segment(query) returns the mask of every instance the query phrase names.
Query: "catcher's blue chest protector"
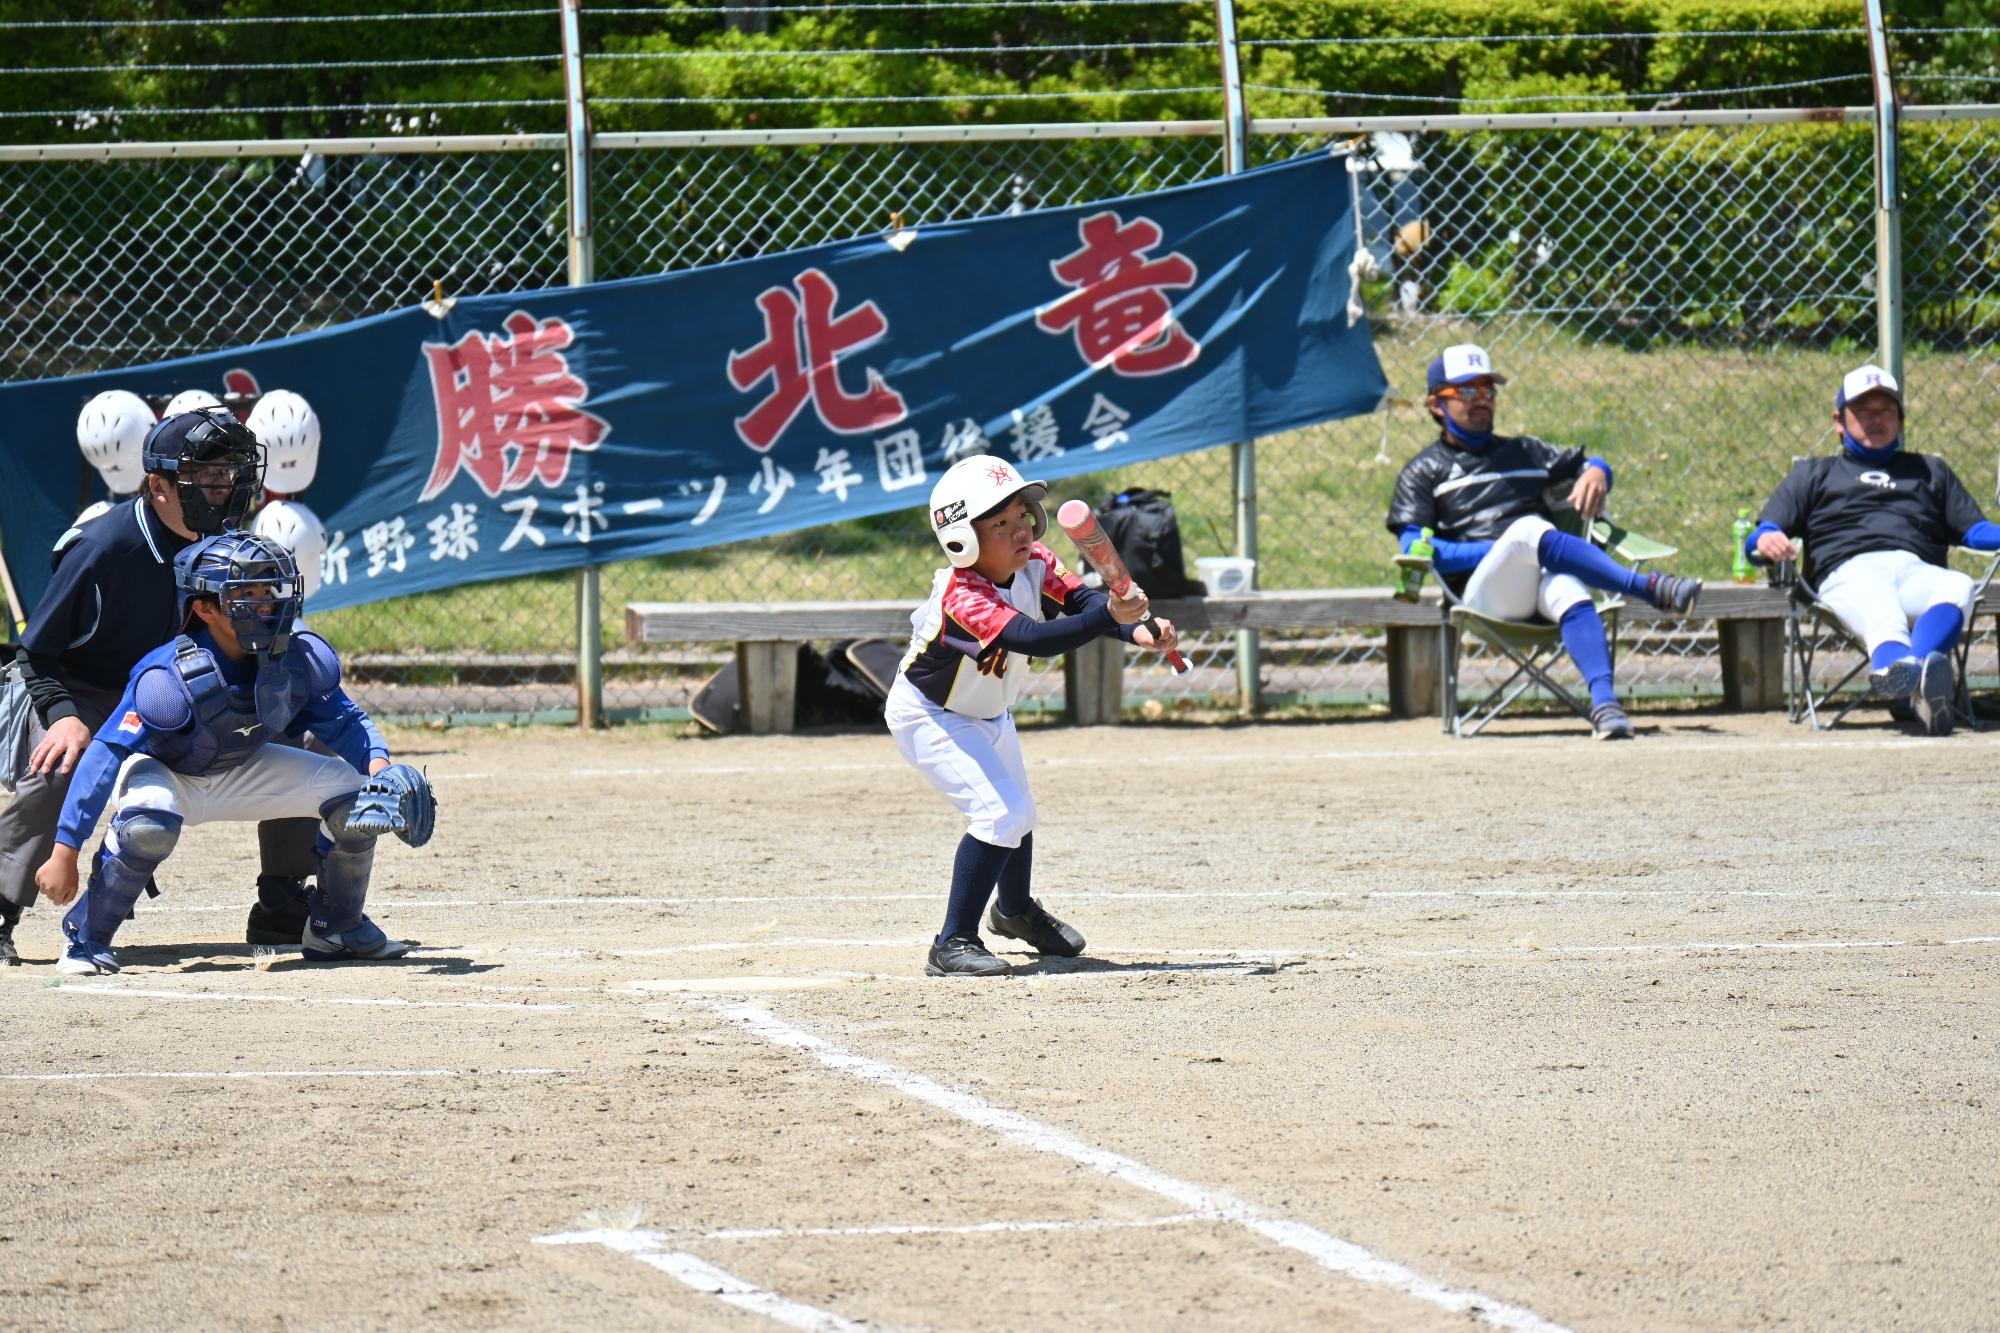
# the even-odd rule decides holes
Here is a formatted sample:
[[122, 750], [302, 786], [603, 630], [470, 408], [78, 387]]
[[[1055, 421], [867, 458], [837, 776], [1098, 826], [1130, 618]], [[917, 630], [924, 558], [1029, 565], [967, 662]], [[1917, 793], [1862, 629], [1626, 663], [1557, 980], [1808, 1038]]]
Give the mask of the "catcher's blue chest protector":
[[[175, 771], [197, 776], [234, 768], [268, 742], [283, 734], [296, 714], [306, 692], [289, 688], [269, 689], [261, 679], [256, 685], [230, 686], [213, 654], [185, 636], [177, 640], [173, 668], [193, 714], [184, 730], [154, 737], [151, 752]], [[291, 676], [294, 654], [288, 653], [281, 669]]]

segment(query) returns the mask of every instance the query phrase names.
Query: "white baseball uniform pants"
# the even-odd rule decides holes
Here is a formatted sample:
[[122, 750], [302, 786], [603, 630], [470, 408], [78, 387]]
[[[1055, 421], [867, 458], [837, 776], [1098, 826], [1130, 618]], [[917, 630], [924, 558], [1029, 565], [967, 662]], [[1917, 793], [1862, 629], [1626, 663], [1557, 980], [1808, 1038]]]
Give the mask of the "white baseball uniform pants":
[[280, 745], [266, 745], [234, 768], [206, 775], [180, 774], [150, 755], [132, 755], [121, 767], [110, 804], [113, 813], [131, 806], [177, 814], [185, 825], [227, 821], [253, 822], [287, 817], [320, 817], [320, 809], [329, 801], [357, 791], [365, 780], [347, 763], [335, 757]]
[[1914, 553], [1902, 551], [1876, 551], [1855, 556], [1842, 563], [1820, 583], [1820, 598], [1866, 645], [1871, 658], [1879, 646], [1891, 642], [1908, 646], [1913, 621], [1935, 605], [1956, 604], [1969, 625], [1974, 581], [1962, 572], [1930, 564]]
[[885, 719], [903, 757], [965, 816], [971, 836], [995, 846], [1015, 848], [1035, 826], [1036, 812], [1012, 715], [1006, 711], [991, 720], [966, 717], [935, 705], [899, 674], [885, 703]]
[[1574, 576], [1545, 572], [1539, 564], [1539, 539], [1554, 526], [1540, 517], [1526, 516], [1512, 522], [1473, 571], [1461, 599], [1480, 614], [1517, 622], [1530, 620], [1537, 612], [1554, 624], [1574, 605], [1591, 602], [1591, 591]]

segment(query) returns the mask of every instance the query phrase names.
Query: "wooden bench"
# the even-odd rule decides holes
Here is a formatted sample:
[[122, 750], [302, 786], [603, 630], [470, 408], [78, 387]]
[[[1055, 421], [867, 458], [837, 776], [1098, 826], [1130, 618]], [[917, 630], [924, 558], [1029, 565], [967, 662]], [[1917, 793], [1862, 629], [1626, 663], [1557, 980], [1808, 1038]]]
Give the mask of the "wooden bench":
[[[736, 642], [745, 720], [752, 733], [788, 732], [792, 729], [797, 644], [817, 640], [870, 637], [906, 640], [916, 601], [733, 603], [630, 603], [626, 609], [627, 637], [634, 643]], [[1184, 631], [1288, 630], [1353, 627], [1385, 630], [1391, 714], [1402, 717], [1435, 716], [1439, 705], [1439, 604], [1433, 588], [1417, 604], [1395, 600], [1386, 589], [1260, 591], [1237, 595], [1155, 601], [1155, 611]], [[1692, 619], [1716, 621], [1726, 707], [1741, 712], [1784, 708], [1784, 622], [1789, 604], [1786, 592], [1769, 586], [1709, 583]], [[1125, 645], [1108, 637], [1067, 656], [1064, 667], [1068, 719], [1079, 724], [1113, 724], [1120, 716]], [[1679, 619], [1640, 603], [1628, 603], [1619, 615], [1626, 623]], [[2000, 614], [2000, 587], [1990, 588], [1975, 613]]]

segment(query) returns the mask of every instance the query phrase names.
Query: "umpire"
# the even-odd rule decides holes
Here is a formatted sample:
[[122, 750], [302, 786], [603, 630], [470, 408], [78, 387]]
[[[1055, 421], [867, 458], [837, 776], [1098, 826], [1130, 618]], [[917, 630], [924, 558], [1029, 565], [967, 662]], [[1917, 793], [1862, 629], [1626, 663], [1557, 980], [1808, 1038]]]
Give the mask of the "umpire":
[[261, 456], [254, 434], [219, 406], [176, 414], [152, 428], [143, 447], [144, 482], [140, 496], [63, 535], [54, 552], [54, 574], [23, 635], [16, 662], [31, 699], [29, 771], [22, 775], [13, 799], [0, 813], [0, 964], [19, 965], [12, 929], [37, 896], [34, 872], [47, 857], [77, 761], [122, 695], [131, 669], [144, 654], [179, 634], [173, 558], [196, 539], [241, 523], [260, 486]]

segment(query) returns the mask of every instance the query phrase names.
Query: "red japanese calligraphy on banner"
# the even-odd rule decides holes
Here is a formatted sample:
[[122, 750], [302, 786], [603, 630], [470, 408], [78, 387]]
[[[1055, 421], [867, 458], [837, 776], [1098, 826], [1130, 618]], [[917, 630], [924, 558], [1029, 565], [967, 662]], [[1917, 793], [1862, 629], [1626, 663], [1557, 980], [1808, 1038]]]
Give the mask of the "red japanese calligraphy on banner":
[[1037, 312], [1036, 325], [1050, 334], [1073, 331], [1079, 353], [1091, 366], [1129, 377], [1158, 375], [1194, 364], [1201, 347], [1176, 321], [1166, 291], [1190, 288], [1199, 276], [1195, 264], [1177, 252], [1154, 260], [1148, 253], [1162, 241], [1162, 228], [1150, 218], [1139, 217], [1126, 224], [1112, 211], [1086, 216], [1078, 226], [1082, 247], [1050, 265], [1057, 280], [1076, 291]]
[[518, 310], [502, 321], [507, 333], [491, 336], [475, 331], [450, 344], [423, 343], [435, 397], [438, 427], [438, 452], [421, 498], [426, 501], [441, 493], [461, 471], [471, 476], [489, 499], [536, 484], [553, 489], [565, 483], [574, 451], [595, 449], [609, 434], [609, 423], [579, 406], [590, 396], [586, 382], [571, 370], [564, 352], [574, 341], [572, 326], [558, 317], [539, 322]]
[[847, 393], [839, 379], [839, 358], [872, 345], [887, 333], [889, 324], [872, 299], [839, 316], [834, 313], [840, 296], [831, 278], [816, 268], [801, 272], [788, 287], [769, 287], [755, 299], [764, 321], [764, 339], [745, 351], [731, 350], [727, 365], [728, 380], [741, 393], [768, 378], [772, 383], [763, 400], [733, 423], [740, 440], [759, 452], [769, 451], [808, 403], [828, 430], [845, 435], [864, 433], [901, 422], [908, 416], [904, 400], [872, 367], [866, 370], [865, 388], [858, 394]]

